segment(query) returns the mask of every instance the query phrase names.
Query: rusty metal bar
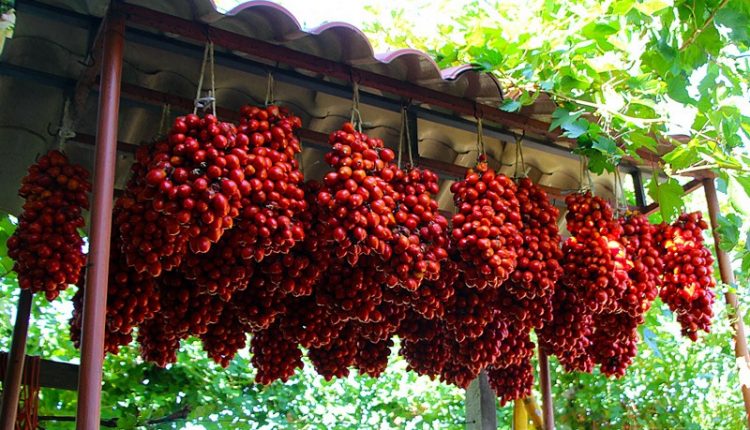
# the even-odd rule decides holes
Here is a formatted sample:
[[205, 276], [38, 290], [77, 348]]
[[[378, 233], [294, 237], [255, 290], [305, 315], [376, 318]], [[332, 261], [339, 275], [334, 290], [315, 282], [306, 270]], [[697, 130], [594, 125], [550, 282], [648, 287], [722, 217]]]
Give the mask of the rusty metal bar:
[[451, 95], [334, 61], [261, 40], [243, 36], [233, 32], [212, 27], [208, 27], [204, 24], [131, 4], [125, 4], [122, 9], [127, 15], [127, 22], [171, 33], [202, 43], [208, 38], [218, 46], [268, 60], [275, 61], [297, 68], [324, 74], [330, 77], [348, 82], [356, 82], [362, 86], [380, 90], [389, 93], [470, 116], [480, 116], [487, 120], [522, 130], [551, 139], [560, 140], [560, 130], [549, 131], [549, 124], [520, 114], [505, 112], [497, 108], [460, 97]]
[[28, 329], [33, 295], [30, 290], [21, 290], [17, 307], [16, 317], [8, 360], [5, 372], [5, 378], [3, 382], [3, 388], [2, 405], [0, 411], [0, 429], [5, 430], [14, 430], [24, 366]]
[[[703, 184], [700, 179], [694, 179], [689, 182], [683, 185], [683, 195], [689, 194], [700, 188]], [[640, 209], [641, 213], [647, 216], [653, 214], [659, 210], [659, 206], [658, 202], [654, 202]]]
[[[39, 386], [43, 388], [51, 388], [72, 391], [77, 391], [78, 375], [78, 365], [74, 364], [44, 359], [40, 359], [39, 366]], [[0, 361], [7, 359], [10, 353], [4, 352], [0, 352]], [[25, 362], [33, 358], [27, 355], [25, 359]]]
[[538, 351], [539, 365], [540, 386], [542, 394], [542, 409], [544, 430], [555, 430], [554, 413], [554, 405], [552, 397], [550, 372], [548, 355], [540, 347]]
[[[734, 286], [735, 281], [730, 259], [728, 254], [719, 247], [720, 235], [718, 230], [720, 210], [716, 190], [714, 178], [704, 178], [702, 181], [705, 192], [710, 220], [714, 241], [714, 246], [722, 282], [730, 286]], [[736, 294], [730, 289], [726, 293], [725, 298], [729, 308], [729, 317], [734, 330], [736, 364], [741, 376], [750, 366], [743, 316], [740, 310]], [[741, 379], [741, 386], [748, 428], [750, 428], [750, 387]]]
[[124, 18], [116, 11], [110, 10], [105, 26], [103, 46], [95, 163], [94, 176], [93, 205], [91, 214], [90, 249], [84, 299], [81, 345], [81, 364], [79, 376], [79, 389], [76, 428], [82, 430], [98, 428], [100, 420], [102, 369], [104, 354], [104, 336], [109, 255], [111, 232], [111, 219], [115, 178], [119, 105], [124, 43]]

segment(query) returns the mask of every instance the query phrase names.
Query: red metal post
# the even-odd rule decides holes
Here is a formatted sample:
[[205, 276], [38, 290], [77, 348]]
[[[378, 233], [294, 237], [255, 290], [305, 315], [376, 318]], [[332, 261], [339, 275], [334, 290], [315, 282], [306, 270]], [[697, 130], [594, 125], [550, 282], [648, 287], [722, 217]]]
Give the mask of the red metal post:
[[99, 428], [102, 373], [104, 353], [104, 337], [109, 257], [117, 144], [119, 103], [124, 41], [124, 18], [116, 11], [110, 11], [107, 17], [103, 46], [94, 177], [93, 204], [91, 215], [90, 246], [84, 301], [81, 344], [81, 364], [80, 368], [76, 428], [82, 430]]
[[[740, 380], [748, 428], [750, 428], [750, 388], [742, 377], [750, 366], [743, 316], [739, 307], [736, 294], [730, 290], [726, 294], [725, 298], [729, 308], [729, 317], [735, 332], [734, 336], [736, 361], [740, 371]], [[703, 183], [714, 240], [714, 246], [722, 282], [731, 286], [735, 284], [734, 274], [728, 254], [719, 247], [720, 239], [718, 218], [720, 210], [715, 185], [713, 178], [704, 178]]]
[[539, 371], [542, 396], [543, 420], [544, 430], [555, 430], [554, 415], [554, 407], [551, 390], [551, 381], [549, 369], [549, 362], [547, 354], [539, 347], [539, 355], [538, 353], [540, 371]]
[[3, 382], [3, 387], [2, 406], [0, 412], [0, 429], [5, 430], [14, 430], [25, 358], [27, 336], [32, 300], [32, 294], [30, 290], [21, 290], [17, 307], [17, 311], [12, 340], [5, 373], [5, 378]]

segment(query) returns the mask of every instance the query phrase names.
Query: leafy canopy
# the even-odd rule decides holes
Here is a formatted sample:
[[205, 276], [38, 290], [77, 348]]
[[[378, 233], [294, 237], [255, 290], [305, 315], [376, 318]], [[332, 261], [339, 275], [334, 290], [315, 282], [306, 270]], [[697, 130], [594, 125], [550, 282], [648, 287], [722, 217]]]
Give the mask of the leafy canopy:
[[[500, 79], [507, 97], [500, 108], [512, 112], [534, 103], [542, 93], [549, 95], [558, 107], [552, 114], [551, 127], [577, 142], [576, 152], [588, 157], [588, 168], [595, 173], [612, 172], [624, 155], [640, 160], [639, 151], [657, 152], [658, 143], [671, 143], [671, 150], [663, 156], [664, 164], [652, 167], [669, 175], [667, 181], [652, 179], [647, 188], [649, 196], [660, 203], [662, 219], [672, 220], [685, 204], [678, 176], [699, 169], [713, 169], [726, 187], [743, 189], [746, 195], [738, 197], [750, 207], [750, 2], [744, 0], [468, 0], [464, 2], [437, 0], [429, 3], [431, 12], [439, 32], [421, 24], [425, 18], [417, 8], [368, 7], [373, 18], [364, 28], [378, 50], [410, 46], [430, 52], [442, 68], [470, 62]], [[750, 271], [750, 258], [743, 252], [743, 271]]]

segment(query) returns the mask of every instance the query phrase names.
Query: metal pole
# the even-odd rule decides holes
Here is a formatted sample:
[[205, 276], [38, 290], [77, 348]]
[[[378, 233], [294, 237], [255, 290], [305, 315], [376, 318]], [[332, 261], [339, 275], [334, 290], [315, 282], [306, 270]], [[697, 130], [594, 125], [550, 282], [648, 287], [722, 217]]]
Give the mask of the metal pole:
[[93, 205], [91, 214], [90, 249], [85, 289], [81, 341], [81, 361], [76, 426], [78, 430], [95, 429], [99, 427], [102, 372], [104, 353], [104, 337], [109, 257], [116, 157], [119, 105], [124, 39], [124, 18], [115, 11], [110, 10], [107, 19], [103, 45], [94, 178]]
[[0, 412], [0, 429], [5, 430], [14, 430], [25, 359], [26, 345], [32, 300], [32, 294], [30, 290], [21, 290], [17, 307], [17, 311], [12, 340], [5, 373], [5, 378], [3, 382], [3, 387], [2, 406]]
[[544, 430], [555, 430], [554, 415], [554, 407], [551, 390], [551, 381], [549, 367], [549, 361], [547, 355], [540, 346], [538, 355], [540, 368], [539, 370], [542, 395], [543, 419]]
[[[725, 284], [733, 286], [735, 281], [731, 264], [728, 254], [719, 247], [720, 237], [718, 230], [719, 225], [718, 220], [720, 210], [715, 185], [713, 178], [704, 178], [703, 182], [714, 241], [714, 246], [719, 268], [721, 279]], [[736, 360], [741, 376], [747, 372], [750, 367], [750, 357], [748, 353], [743, 316], [739, 308], [737, 296], [733, 291], [729, 290], [725, 296], [726, 301], [729, 306], [729, 318], [734, 329], [735, 351]], [[740, 378], [748, 428], [750, 428], [750, 387]]]

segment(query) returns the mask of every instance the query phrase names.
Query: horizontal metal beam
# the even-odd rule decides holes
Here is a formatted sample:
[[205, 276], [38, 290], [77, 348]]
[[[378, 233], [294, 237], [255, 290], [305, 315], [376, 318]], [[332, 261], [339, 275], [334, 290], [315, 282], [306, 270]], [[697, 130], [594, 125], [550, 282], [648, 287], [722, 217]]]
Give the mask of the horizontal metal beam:
[[[682, 186], [683, 190], [683, 196], [691, 193], [702, 187], [703, 184], [701, 179], [700, 178], [694, 179], [688, 182]], [[651, 215], [659, 210], [659, 206], [658, 202], [653, 202], [645, 207], [640, 211], [645, 215]]]
[[75, 27], [88, 29], [98, 27], [102, 19], [95, 16], [79, 13], [68, 9], [58, 7], [32, 0], [16, 0], [14, 6], [16, 15], [20, 15], [28, 13], [43, 18], [60, 22], [64, 22]]
[[[123, 82], [121, 102], [144, 108], [157, 109], [157, 106], [170, 105], [173, 110], [192, 111], [194, 100], [183, 97], [166, 93]], [[66, 78], [52, 79], [55, 75], [42, 72], [36, 73], [34, 70], [5, 63], [0, 63], [0, 74], [7, 74], [18, 78], [36, 80], [38, 76], [42, 78], [40, 82], [63, 88], [74, 88], [75, 80]], [[418, 156], [415, 157], [415, 165], [432, 170], [443, 179], [454, 180], [459, 180], [464, 177], [467, 167]], [[299, 129], [299, 136], [305, 147], [321, 151], [329, 151], [328, 134], [308, 129]], [[240, 117], [236, 110], [217, 106], [217, 115], [221, 118], [227, 120], [236, 120]], [[559, 200], [564, 200], [565, 193], [561, 190], [553, 187], [542, 186], [550, 197]], [[94, 136], [80, 133], [69, 140], [76, 142], [94, 145]], [[138, 145], [124, 142], [118, 142], [118, 150], [133, 153]], [[484, 128], [486, 134], [491, 135], [487, 132], [488, 128]], [[654, 211], [651, 205], [647, 209]], [[11, 72], [5, 73], [9, 68]]]
[[[221, 66], [260, 76], [272, 73], [275, 81], [306, 88], [341, 98], [350, 98], [352, 94], [352, 87], [304, 75], [298, 72], [261, 63], [229, 53], [217, 51], [215, 55], [215, 63]], [[164, 50], [198, 60], [202, 59], [203, 49], [194, 44], [129, 27], [126, 32], [126, 41], [142, 45]], [[476, 131], [476, 121], [414, 105], [409, 108], [415, 118], [472, 132]], [[362, 104], [396, 112], [400, 110], [406, 101], [360, 91], [360, 100]], [[540, 139], [529, 136], [522, 139], [527, 147], [541, 150], [570, 158], [578, 158], [571, 153], [569, 148], [555, 143], [547, 139]], [[486, 136], [506, 141], [515, 141], [516, 136], [504, 128], [485, 123], [483, 129]]]
[[[123, 8], [128, 17], [128, 22], [182, 36], [187, 39], [202, 43], [209, 37], [216, 45], [255, 57], [322, 74], [345, 82], [354, 83], [394, 95], [396, 99], [362, 93], [360, 98], [363, 103], [391, 110], [399, 109], [404, 100], [415, 101], [467, 116], [479, 117], [500, 125], [497, 130], [487, 126], [487, 131], [498, 133], [497, 137], [506, 140], [515, 140], [515, 135], [504, 128], [520, 129], [528, 136], [525, 140], [542, 150], [557, 150], [557, 155], [575, 156], [569, 153], [571, 147], [575, 146], [575, 140], [562, 137], [560, 130], [550, 130], [549, 123], [516, 113], [506, 112], [492, 106], [372, 72], [257, 39], [187, 20], [135, 5], [125, 4]], [[348, 87], [306, 76], [296, 72], [260, 63], [253, 64], [252, 60], [226, 53], [223, 58], [217, 58], [219, 63], [257, 74], [267, 74], [270, 70], [282, 80], [335, 95], [348, 97], [351, 92]], [[420, 107], [414, 113], [422, 118], [432, 117], [433, 121], [454, 127], [470, 130], [476, 129], [476, 122], [452, 115], [442, 115], [437, 111]], [[177, 40], [164, 38], [156, 42], [154, 33], [144, 32], [136, 33], [131, 29], [132, 34], [143, 43], [151, 45], [155, 43], [174, 45]], [[179, 50], [196, 58], [202, 58], [198, 47], [190, 48], [189, 44], [181, 46]], [[626, 171], [630, 171], [639, 163], [631, 157], [625, 155], [623, 162]], [[659, 156], [645, 151], [639, 151], [639, 156], [648, 161], [659, 161]], [[568, 142], [570, 146], [558, 145], [556, 141]], [[173, 52], [177, 51], [161, 46]]]
[[185, 19], [143, 7], [131, 4], [121, 4], [120, 9], [125, 15], [128, 23], [177, 35], [202, 44], [209, 38], [217, 46], [305, 70], [317, 73], [346, 82], [355, 82], [362, 86], [375, 89], [401, 97], [417, 101], [465, 115], [476, 116], [510, 127], [516, 128], [554, 140], [560, 138], [560, 131], [549, 131], [549, 124], [541, 121], [518, 114], [505, 112], [497, 108], [468, 99], [452, 95], [331, 60], [229, 31], [213, 27], [203, 23]]
[[[77, 391], [78, 381], [78, 365], [50, 360], [44, 359], [40, 359], [39, 378], [40, 387], [66, 390], [73, 391]], [[7, 355], [7, 352], [1, 351], [0, 355]], [[30, 356], [26, 356], [26, 360], [30, 359]]]
[[0, 62], [0, 75], [22, 80], [37, 82], [42, 85], [58, 88], [64, 91], [70, 91], [76, 86], [76, 80], [55, 74], [50, 73], [12, 64], [7, 62]]

